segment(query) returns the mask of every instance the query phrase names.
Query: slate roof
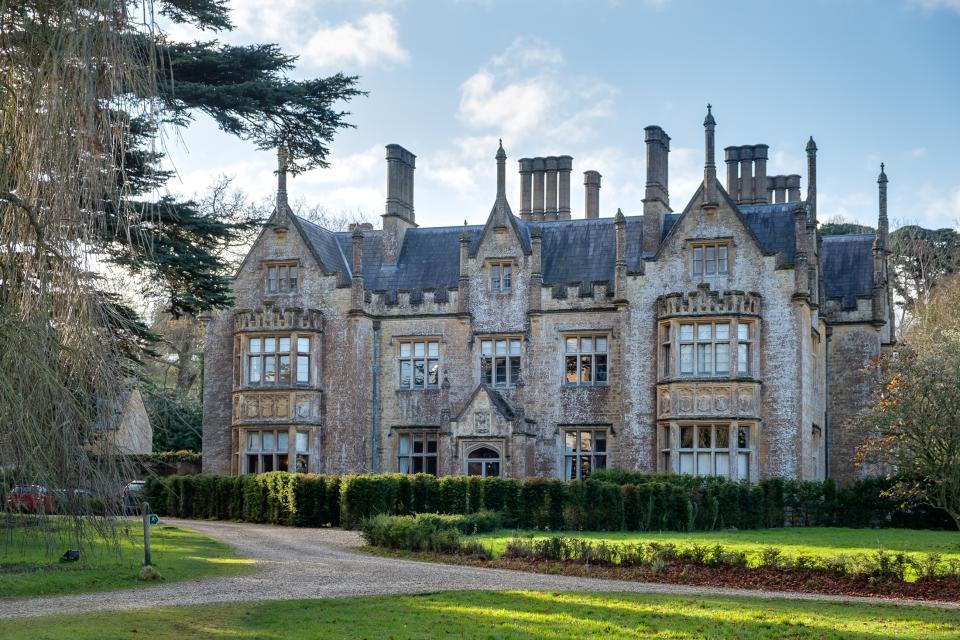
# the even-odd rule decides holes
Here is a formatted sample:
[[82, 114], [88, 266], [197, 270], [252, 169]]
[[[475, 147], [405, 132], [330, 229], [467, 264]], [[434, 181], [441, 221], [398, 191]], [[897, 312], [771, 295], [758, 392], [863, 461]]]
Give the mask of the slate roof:
[[[457, 226], [407, 229], [396, 265], [382, 265], [383, 231], [365, 230], [362, 244], [364, 287], [377, 291], [385, 291], [394, 299], [399, 290], [417, 292], [434, 289], [439, 299], [445, 299], [445, 290], [456, 289], [459, 275], [459, 242], [462, 233], [466, 233], [471, 251], [475, 254], [487, 225]], [[613, 282], [615, 266], [615, 231], [613, 218], [583, 219], [542, 222], [525, 222], [510, 214], [510, 221], [525, 251], [530, 246], [532, 229], [540, 227], [543, 283], [555, 286], [579, 285], [587, 289], [595, 282]], [[824, 236], [822, 259], [827, 297], [843, 298], [847, 307], [854, 306], [856, 296], [870, 296], [872, 285], [872, 234], [853, 236]], [[792, 265], [795, 260], [794, 214], [796, 203], [738, 205], [743, 218], [767, 255], [777, 254], [777, 265]], [[327, 273], [340, 272], [343, 286], [349, 283], [352, 250], [351, 232], [331, 232], [292, 215]], [[639, 271], [642, 258], [642, 222], [642, 216], [626, 216], [627, 270]], [[665, 216], [662, 234], [664, 239], [682, 214], [670, 213]]]
[[737, 205], [741, 214], [756, 237], [765, 253], [778, 255], [777, 265], [793, 265], [796, 259], [795, 230], [794, 213], [797, 203], [774, 203], [768, 204]]
[[844, 308], [849, 309], [856, 308], [856, 297], [868, 297], [872, 296], [873, 278], [873, 245], [876, 235], [872, 233], [828, 236], [822, 236], [821, 254], [822, 272], [824, 280], [825, 295], [827, 299], [841, 299]]

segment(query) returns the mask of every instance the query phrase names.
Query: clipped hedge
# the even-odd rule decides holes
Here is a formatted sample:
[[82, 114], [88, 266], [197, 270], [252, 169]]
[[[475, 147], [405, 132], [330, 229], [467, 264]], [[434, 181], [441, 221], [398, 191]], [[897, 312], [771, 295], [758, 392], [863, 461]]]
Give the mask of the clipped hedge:
[[583, 483], [544, 478], [514, 479], [394, 474], [368, 474], [333, 476], [279, 472], [240, 476], [192, 475], [150, 479], [144, 495], [156, 512], [176, 517], [231, 520], [311, 527], [331, 525], [358, 529], [365, 520], [380, 515], [410, 515], [426, 513], [464, 515], [487, 511], [499, 512], [504, 527], [547, 530], [704, 531], [733, 528], [748, 529], [787, 526], [843, 526], [854, 527], [953, 528], [946, 516], [926, 507], [901, 504], [882, 496], [890, 481], [872, 478], [838, 490], [832, 481], [817, 483], [772, 479], [755, 484], [731, 482], [725, 479], [643, 474], [600, 469]]

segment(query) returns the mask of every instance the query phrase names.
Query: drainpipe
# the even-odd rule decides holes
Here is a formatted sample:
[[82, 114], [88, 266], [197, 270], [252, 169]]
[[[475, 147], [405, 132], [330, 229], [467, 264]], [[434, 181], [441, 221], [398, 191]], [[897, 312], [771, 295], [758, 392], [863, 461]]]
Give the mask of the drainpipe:
[[371, 467], [373, 473], [379, 473], [378, 445], [379, 437], [378, 413], [379, 407], [379, 388], [380, 364], [380, 335], [381, 325], [379, 320], [373, 321], [373, 355], [372, 378], [371, 419]]
[[825, 384], [824, 390], [825, 394], [824, 440], [824, 460], [825, 470], [824, 479], [830, 478], [829, 465], [830, 437], [830, 404], [829, 385], [830, 381], [829, 352], [832, 333], [827, 327], [826, 331], [824, 372]]

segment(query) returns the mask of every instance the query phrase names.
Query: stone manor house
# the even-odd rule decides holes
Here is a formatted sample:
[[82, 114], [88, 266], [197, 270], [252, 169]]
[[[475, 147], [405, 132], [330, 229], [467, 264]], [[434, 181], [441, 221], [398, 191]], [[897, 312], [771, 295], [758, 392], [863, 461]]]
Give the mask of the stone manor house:
[[646, 187], [641, 215], [627, 215], [599, 205], [601, 175], [585, 171], [585, 216], [573, 218], [570, 198], [571, 156], [521, 158], [519, 208], [515, 216], [505, 190], [506, 155], [502, 146], [496, 151], [496, 195], [485, 225], [419, 228], [414, 213], [414, 155], [398, 145], [387, 145], [387, 196], [382, 231], [361, 224], [346, 232], [329, 231], [294, 215], [287, 203], [285, 171], [280, 167], [276, 208], [234, 278], [235, 307], [207, 321], [204, 386], [203, 471], [234, 474], [281, 470], [333, 473], [382, 472], [583, 478], [598, 467], [718, 476], [751, 481], [771, 477], [850, 480], [855, 450], [863, 436], [846, 422], [870, 399], [871, 381], [864, 368], [895, 340], [889, 273], [885, 173], [880, 172], [878, 233], [824, 237], [817, 230], [816, 144], [808, 140], [806, 198], [799, 175], [767, 175], [767, 144], [726, 147], [726, 182], [717, 178], [714, 154], [715, 120], [707, 107], [703, 182], [681, 210], [672, 209], [668, 185], [669, 137], [660, 126], [646, 126]]

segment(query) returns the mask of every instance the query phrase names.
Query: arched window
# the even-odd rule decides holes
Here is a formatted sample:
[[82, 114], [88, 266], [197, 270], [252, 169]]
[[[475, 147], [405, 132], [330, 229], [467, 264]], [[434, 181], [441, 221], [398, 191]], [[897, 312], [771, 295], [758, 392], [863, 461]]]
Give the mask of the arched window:
[[466, 461], [466, 467], [467, 475], [473, 476], [490, 477], [500, 477], [500, 454], [496, 451], [488, 447], [480, 447], [469, 452]]

